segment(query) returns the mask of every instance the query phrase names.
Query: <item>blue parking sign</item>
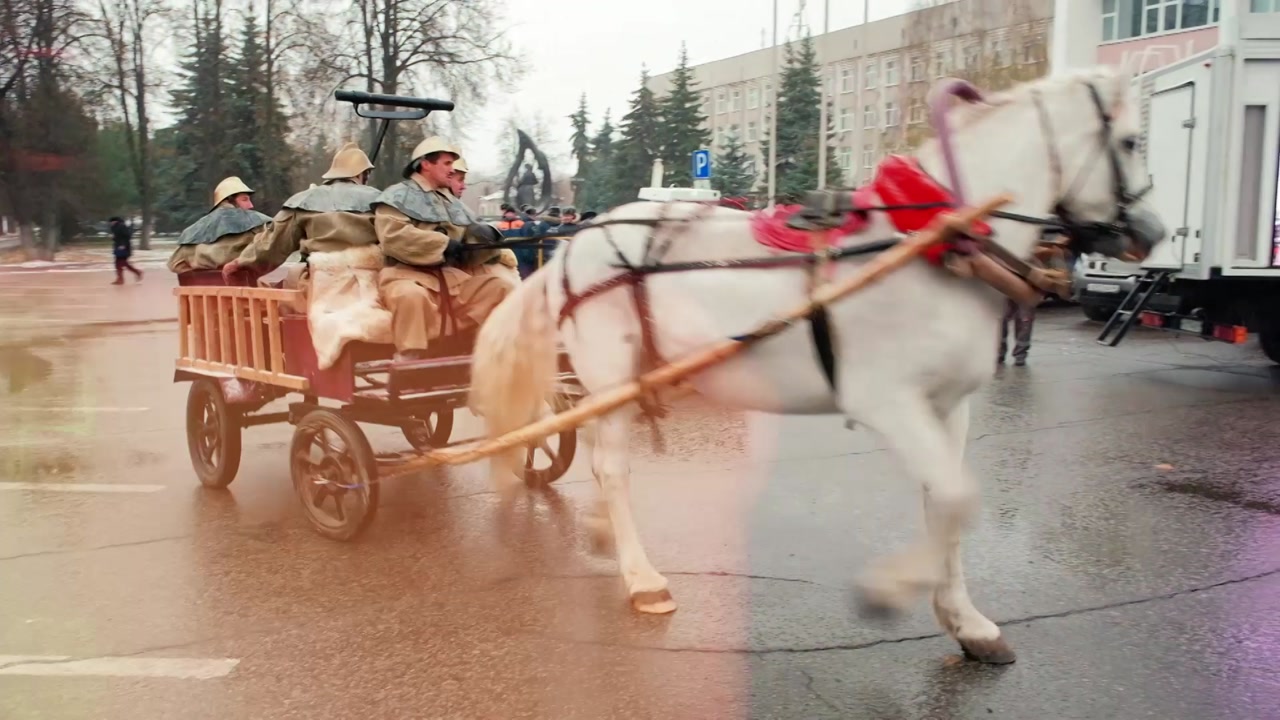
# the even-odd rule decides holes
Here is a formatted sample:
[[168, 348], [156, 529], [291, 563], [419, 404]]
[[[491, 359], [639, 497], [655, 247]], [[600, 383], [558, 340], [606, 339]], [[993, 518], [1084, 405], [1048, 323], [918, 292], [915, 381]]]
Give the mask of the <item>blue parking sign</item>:
[[700, 180], [710, 179], [712, 176], [710, 151], [704, 149], [695, 151], [692, 155], [693, 179]]

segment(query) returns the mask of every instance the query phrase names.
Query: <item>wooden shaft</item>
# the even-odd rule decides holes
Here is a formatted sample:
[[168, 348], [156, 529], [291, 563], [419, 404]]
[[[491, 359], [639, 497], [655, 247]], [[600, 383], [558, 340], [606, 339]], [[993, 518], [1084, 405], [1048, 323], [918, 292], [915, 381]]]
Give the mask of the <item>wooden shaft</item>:
[[829, 304], [862, 289], [891, 272], [904, 266], [927, 248], [952, 236], [1012, 200], [1011, 196], [1001, 195], [978, 206], [957, 213], [938, 216], [925, 231], [916, 234], [876, 256], [855, 274], [846, 279], [819, 287], [808, 302], [767, 323], [745, 337], [722, 340], [708, 348], [660, 367], [627, 384], [589, 396], [575, 407], [495, 438], [486, 439], [470, 446], [429, 451], [402, 464], [379, 472], [382, 477], [396, 477], [432, 466], [465, 464], [514, 448], [528, 445], [549, 436], [573, 428], [634, 401], [648, 388], [672, 385], [693, 374], [729, 359], [758, 341], [781, 332], [797, 321], [807, 318], [817, 306]]

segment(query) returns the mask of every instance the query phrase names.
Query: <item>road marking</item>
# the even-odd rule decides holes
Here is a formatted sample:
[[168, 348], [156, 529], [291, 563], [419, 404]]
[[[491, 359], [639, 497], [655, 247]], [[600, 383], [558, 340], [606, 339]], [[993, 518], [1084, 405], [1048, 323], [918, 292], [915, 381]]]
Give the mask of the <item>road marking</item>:
[[231, 658], [209, 659], [187, 658], [104, 657], [77, 659], [67, 656], [12, 656], [0, 655], [0, 675], [19, 676], [81, 676], [190, 679], [204, 680], [225, 677], [237, 666], [240, 660]]
[[5, 411], [20, 412], [74, 412], [97, 413], [129, 413], [150, 411], [150, 407], [105, 407], [83, 406], [55, 407], [19, 406], [15, 407], [7, 407]]
[[147, 493], [158, 492], [166, 489], [165, 485], [145, 484], [115, 484], [93, 483], [45, 483], [9, 481], [0, 481], [0, 491], [38, 491], [61, 492], [110, 493]]

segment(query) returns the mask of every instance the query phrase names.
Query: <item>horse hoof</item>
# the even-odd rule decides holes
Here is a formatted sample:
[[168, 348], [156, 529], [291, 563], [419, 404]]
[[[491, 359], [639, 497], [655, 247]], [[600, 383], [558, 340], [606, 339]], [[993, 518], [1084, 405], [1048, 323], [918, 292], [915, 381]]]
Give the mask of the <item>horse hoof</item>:
[[668, 614], [676, 610], [677, 606], [673, 599], [671, 593], [666, 589], [658, 591], [644, 591], [631, 594], [631, 605], [639, 612], [650, 614]]
[[1013, 664], [1016, 660], [1016, 654], [1005, 641], [1001, 635], [991, 640], [958, 640], [966, 659], [986, 664], [1001, 665]]

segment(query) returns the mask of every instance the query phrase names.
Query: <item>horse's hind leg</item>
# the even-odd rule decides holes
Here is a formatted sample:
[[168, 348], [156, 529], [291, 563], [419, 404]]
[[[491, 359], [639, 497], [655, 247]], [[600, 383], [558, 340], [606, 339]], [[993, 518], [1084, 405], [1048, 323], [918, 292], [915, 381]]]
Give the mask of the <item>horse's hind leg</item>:
[[[1002, 637], [1000, 629], [974, 607], [967, 591], [961, 556], [960, 539], [958, 535], [949, 540], [944, 560], [944, 581], [934, 590], [933, 603], [935, 615], [944, 630], [960, 644], [966, 656], [983, 662], [1001, 664], [1014, 662], [1015, 655]], [[944, 420], [951, 443], [954, 461], [963, 471], [965, 447], [969, 421], [969, 406], [966, 398], [949, 412]], [[926, 518], [934, 517], [930, 495], [925, 493], [924, 498]]]
[[651, 564], [642, 545], [632, 512], [629, 490], [629, 443], [632, 413], [628, 410], [621, 410], [602, 417], [598, 423], [596, 440], [592, 455], [593, 470], [605, 503], [617, 550], [619, 566], [633, 606], [639, 611], [649, 613], [668, 613], [675, 610], [676, 606], [667, 588], [667, 581]]
[[931, 404], [923, 398], [908, 394], [887, 398], [880, 394], [875, 403], [849, 404], [848, 409], [863, 423], [880, 435], [908, 477], [920, 484], [929, 500], [926, 535], [904, 551], [875, 563], [860, 583], [864, 601], [870, 609], [894, 611], [903, 609], [919, 594], [937, 589], [945, 580], [945, 558], [953, 543], [957, 543], [977, 504], [977, 489], [955, 459], [950, 436]]

